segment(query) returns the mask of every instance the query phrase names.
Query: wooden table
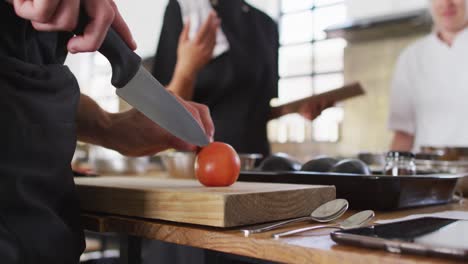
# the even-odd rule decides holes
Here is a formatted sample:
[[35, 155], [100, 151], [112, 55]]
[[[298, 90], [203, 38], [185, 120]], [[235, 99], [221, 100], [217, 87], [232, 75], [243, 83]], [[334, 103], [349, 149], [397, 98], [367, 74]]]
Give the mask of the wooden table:
[[[326, 263], [330, 264], [355, 263], [376, 263], [380, 264], [391, 263], [465, 263], [455, 260], [409, 255], [401, 255], [393, 254], [382, 251], [339, 245], [333, 242], [326, 232], [315, 233], [276, 240], [271, 238], [271, 234], [280, 231], [284, 231], [298, 227], [312, 226], [312, 224], [303, 223], [266, 233], [255, 235], [251, 237], [245, 237], [240, 233], [238, 228], [234, 229], [221, 229], [192, 225], [180, 224], [169, 222], [99, 214], [95, 213], [84, 213], [83, 218], [85, 229], [98, 232], [113, 232], [123, 234], [127, 238], [121, 248], [121, 258], [128, 263], [140, 263], [140, 248], [141, 238], [153, 239], [183, 245], [235, 254], [255, 258], [285, 263]], [[446, 205], [391, 212], [376, 212], [376, 220], [391, 219], [398, 218], [413, 214], [432, 213], [449, 210], [468, 211], [468, 199], [463, 201]], [[354, 212], [347, 212], [348, 216]]]

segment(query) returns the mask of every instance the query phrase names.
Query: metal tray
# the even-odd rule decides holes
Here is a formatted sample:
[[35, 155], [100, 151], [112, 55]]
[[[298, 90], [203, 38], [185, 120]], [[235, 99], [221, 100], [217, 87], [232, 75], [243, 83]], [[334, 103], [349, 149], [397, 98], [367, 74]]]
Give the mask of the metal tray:
[[337, 173], [322, 173], [298, 171], [276, 172], [242, 171], [239, 177], [239, 181], [285, 183], [323, 185], [336, 185], [337, 198], [343, 198], [348, 200], [351, 208], [356, 209], [391, 210], [414, 207], [440, 204], [444, 204], [452, 201], [457, 180], [468, 174], [435, 174], [404, 176], [370, 175], [347, 174]]

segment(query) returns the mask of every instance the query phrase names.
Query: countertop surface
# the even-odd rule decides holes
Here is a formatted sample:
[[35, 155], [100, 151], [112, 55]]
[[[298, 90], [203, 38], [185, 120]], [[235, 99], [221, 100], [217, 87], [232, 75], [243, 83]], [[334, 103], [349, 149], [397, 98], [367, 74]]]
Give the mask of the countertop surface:
[[[286, 263], [411, 263], [465, 263], [457, 260], [411, 255], [401, 255], [389, 253], [383, 251], [340, 245], [332, 241], [329, 235], [330, 230], [317, 231], [292, 237], [275, 240], [270, 236], [274, 233], [300, 227], [314, 226], [314, 223], [300, 223], [270, 232], [255, 235], [245, 238], [238, 228], [216, 228], [171, 222], [105, 214], [97, 212], [85, 212], [82, 216], [86, 230], [101, 232], [113, 232], [189, 246], [236, 254], [250, 257]], [[468, 199], [459, 202], [438, 206], [434, 206], [389, 212], [376, 212], [375, 221], [400, 218], [415, 214], [427, 214], [448, 211], [463, 211], [468, 212]], [[345, 218], [354, 212], [349, 211], [341, 219]]]

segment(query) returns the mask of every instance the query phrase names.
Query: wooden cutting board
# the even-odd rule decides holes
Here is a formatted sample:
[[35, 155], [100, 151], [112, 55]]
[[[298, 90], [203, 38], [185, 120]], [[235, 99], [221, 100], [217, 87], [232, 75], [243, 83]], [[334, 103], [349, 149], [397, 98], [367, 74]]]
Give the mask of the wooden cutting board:
[[148, 218], [219, 227], [230, 227], [268, 222], [309, 215], [318, 206], [336, 197], [335, 186], [296, 185], [290, 184], [256, 183], [238, 182], [229, 187], [205, 187], [195, 180], [187, 180], [127, 177], [99, 177], [97, 178], [75, 178], [75, 181], [83, 210], [97, 212]]

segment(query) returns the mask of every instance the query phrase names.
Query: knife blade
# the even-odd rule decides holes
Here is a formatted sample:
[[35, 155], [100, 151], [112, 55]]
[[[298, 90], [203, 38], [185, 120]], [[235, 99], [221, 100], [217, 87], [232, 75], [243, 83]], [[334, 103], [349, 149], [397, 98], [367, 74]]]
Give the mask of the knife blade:
[[186, 108], [179, 103], [172, 94], [168, 93], [166, 89], [144, 68], [141, 66], [136, 75], [123, 87], [116, 90], [117, 95], [144, 114], [159, 125], [174, 135], [192, 144], [199, 146], [204, 146], [209, 143], [208, 139], [204, 131]]
[[[191, 144], [198, 146], [205, 146], [209, 144], [209, 140], [204, 130], [189, 111], [170, 93], [142, 66], [140, 57], [127, 46], [117, 32], [110, 28], [101, 47], [97, 50], [105, 56], [110, 63], [112, 68], [112, 77], [111, 82], [117, 89], [116, 94], [151, 120], [166, 130], [173, 135]], [[73, 30], [76, 35], [81, 35], [90, 18], [85, 13], [82, 9], [80, 16], [77, 29]]]

